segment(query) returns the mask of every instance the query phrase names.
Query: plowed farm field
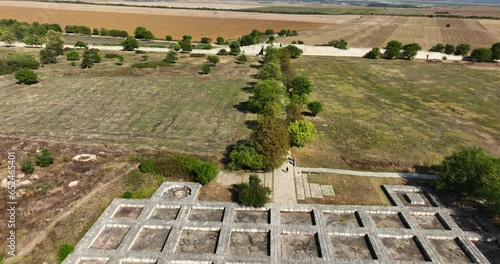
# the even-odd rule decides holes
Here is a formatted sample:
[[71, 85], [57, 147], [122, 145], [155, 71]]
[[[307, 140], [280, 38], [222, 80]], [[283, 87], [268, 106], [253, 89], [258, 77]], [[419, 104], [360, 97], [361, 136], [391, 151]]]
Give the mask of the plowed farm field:
[[265, 30], [269, 28], [277, 30], [286, 29], [302, 30], [318, 28], [326, 23], [309, 22], [298, 20], [294, 20], [294, 16], [279, 18], [283, 15], [270, 15], [264, 14], [253, 17], [250, 12], [239, 17], [235, 14], [225, 15], [232, 12], [186, 10], [173, 10], [152, 8], [80, 5], [73, 4], [45, 3], [26, 2], [26, 4], [21, 2], [0, 2], [0, 18], [9, 19], [16, 19], [20, 21], [47, 23], [57, 23], [64, 27], [66, 25], [85, 25], [91, 28], [101, 28], [127, 30], [131, 34], [137, 26], [142, 26], [152, 31], [158, 38], [162, 38], [166, 35], [170, 35], [179, 40], [185, 34], [191, 35], [195, 40], [206, 36], [214, 39], [219, 36], [229, 39], [239, 37], [244, 34], [248, 34], [254, 29]]
[[[333, 23], [317, 29], [301, 31], [299, 38], [308, 45], [317, 44], [324, 44], [333, 39], [343, 38], [353, 47], [382, 47], [391, 40], [396, 40], [406, 43], [417, 42], [426, 50], [437, 43], [448, 43], [456, 45], [460, 43], [469, 43], [472, 48], [485, 47], [491, 47], [492, 43], [500, 42], [500, 20], [443, 18], [409, 17], [369, 16], [360, 17], [341, 23]], [[279, 41], [290, 42], [298, 37], [279, 38]], [[450, 23], [450, 27], [445, 26]]]

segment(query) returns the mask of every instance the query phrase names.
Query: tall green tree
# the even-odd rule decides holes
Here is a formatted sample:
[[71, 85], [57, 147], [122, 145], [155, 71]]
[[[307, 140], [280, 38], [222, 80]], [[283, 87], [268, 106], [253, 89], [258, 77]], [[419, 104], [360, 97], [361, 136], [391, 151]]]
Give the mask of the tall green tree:
[[64, 47], [64, 40], [61, 33], [53, 30], [48, 30], [45, 36], [46, 40], [46, 48], [44, 49], [50, 49], [54, 51], [56, 55], [63, 55], [64, 51], [63, 49]]
[[241, 53], [240, 44], [238, 43], [240, 42], [234, 41], [230, 43], [229, 46], [230, 49], [229, 54], [233, 55], [237, 55]]
[[253, 89], [253, 95], [249, 99], [249, 105], [252, 110], [256, 112], [260, 112], [264, 110], [265, 106], [269, 103], [274, 102], [280, 103], [284, 98], [285, 91], [281, 83], [275, 80], [264, 80], [257, 82]]
[[290, 83], [290, 87], [292, 95], [293, 96], [300, 96], [304, 94], [310, 94], [312, 91], [312, 83], [310, 79], [306, 76], [302, 75], [297, 75]]
[[259, 153], [263, 156], [264, 168], [271, 169], [278, 168], [285, 160], [290, 144], [289, 135], [287, 127], [282, 119], [275, 118], [267, 116], [259, 116], [257, 123], [257, 126], [253, 132], [252, 137], [257, 144]]
[[263, 159], [262, 155], [258, 152], [256, 143], [252, 140], [241, 140], [233, 147], [232, 147], [229, 153], [229, 161], [228, 167], [232, 170], [247, 169], [255, 171], [255, 170], [259, 170], [264, 168]]
[[279, 64], [276, 62], [268, 62], [263, 65], [258, 74], [257, 77], [262, 80], [279, 80], [279, 81], [283, 80], [283, 73], [281, 72], [281, 68]]
[[433, 52], [438, 52], [443, 53], [445, 48], [445, 45], [441, 44], [443, 43], [439, 43], [435, 45], [431, 47], [432, 48], [428, 51]]
[[305, 120], [301, 120], [290, 123], [288, 129], [290, 134], [290, 138], [292, 145], [300, 147], [304, 147], [305, 143], [310, 143], [314, 141], [316, 139], [317, 135], [317, 131], [313, 124], [309, 121]]
[[15, 42], [16, 40], [16, 36], [12, 33], [8, 31], [7, 32], [1, 33], [0, 38], [1, 41], [5, 42], [8, 46], [12, 46]]
[[455, 47], [455, 51], [454, 54], [456, 55], [467, 56], [470, 50], [470, 45], [465, 43], [461, 43]]
[[143, 27], [137, 27], [134, 32], [134, 37], [137, 39], [141, 39], [150, 40], [155, 38], [154, 34], [150, 31]]
[[189, 52], [193, 50], [193, 47], [191, 43], [190, 39], [185, 39], [178, 42], [178, 43], [182, 51], [187, 52]]
[[33, 47], [38, 47], [42, 46], [45, 41], [45, 37], [41, 36], [35, 34], [31, 34], [23, 38], [23, 42], [27, 45]]
[[490, 49], [484, 48], [479, 48], [481, 49], [476, 49], [472, 51], [471, 56], [472, 61], [481, 62], [491, 61], [492, 59], [492, 53]]
[[179, 59], [178, 58], [176, 54], [176, 52], [172, 51], [169, 51], [164, 59], [165, 62], [169, 63], [173, 64], [171, 63], [177, 63], [175, 62]]
[[403, 47], [402, 43], [398, 41], [394, 40], [393, 40], [389, 42], [388, 43], [386, 46], [386, 50], [384, 54], [386, 58], [391, 59], [395, 58], [399, 58], [401, 51], [401, 50]]
[[498, 43], [493, 44], [491, 48], [492, 55], [492, 59], [495, 60], [500, 60], [500, 42], [496, 42]]
[[444, 53], [448, 54], [449, 55], [453, 54], [455, 51], [455, 46], [451, 44], [446, 44], [444, 49]]
[[122, 41], [122, 45], [125, 51], [132, 51], [135, 49], [139, 48], [139, 42], [132, 36], [127, 36], [123, 42]]

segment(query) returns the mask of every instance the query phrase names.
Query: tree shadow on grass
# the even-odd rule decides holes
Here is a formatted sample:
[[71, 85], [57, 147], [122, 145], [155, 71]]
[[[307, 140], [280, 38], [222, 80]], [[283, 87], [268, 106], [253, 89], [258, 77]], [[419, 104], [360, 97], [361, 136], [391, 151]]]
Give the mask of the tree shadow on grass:
[[314, 117], [314, 115], [312, 115], [312, 113], [308, 111], [303, 111], [300, 113], [304, 116], [309, 117]]
[[251, 112], [250, 109], [250, 108], [247, 101], [243, 102], [241, 102], [235, 105], [233, 105], [233, 108], [237, 109], [239, 112], [243, 113], [247, 113]]
[[245, 124], [247, 127], [248, 128], [252, 130], [256, 128], [258, 123], [257, 120], [247, 120], [246, 119]]
[[241, 204], [241, 201], [239, 199], [239, 184], [232, 184], [229, 189], [229, 190], [231, 194], [231, 198], [233, 203], [234, 202], [240, 204]]

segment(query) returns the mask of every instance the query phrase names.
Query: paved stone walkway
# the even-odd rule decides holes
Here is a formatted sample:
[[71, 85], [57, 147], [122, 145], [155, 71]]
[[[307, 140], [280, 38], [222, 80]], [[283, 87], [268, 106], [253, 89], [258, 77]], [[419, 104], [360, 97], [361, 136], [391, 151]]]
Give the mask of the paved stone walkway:
[[295, 171], [300, 174], [305, 173], [321, 173], [340, 174], [358, 176], [372, 177], [391, 178], [397, 178], [420, 179], [437, 179], [437, 175], [433, 174], [404, 173], [392, 172], [376, 172], [358, 171], [337, 169], [321, 168], [313, 168], [299, 167], [295, 167]]
[[[297, 204], [297, 199], [295, 187], [295, 183], [294, 176], [295, 174], [293, 166], [287, 162], [281, 165], [282, 166], [278, 168], [273, 171], [274, 180], [273, 185], [274, 187], [272, 197], [273, 195], [273, 203], [282, 204]], [[288, 166], [288, 172], [285, 170]]]

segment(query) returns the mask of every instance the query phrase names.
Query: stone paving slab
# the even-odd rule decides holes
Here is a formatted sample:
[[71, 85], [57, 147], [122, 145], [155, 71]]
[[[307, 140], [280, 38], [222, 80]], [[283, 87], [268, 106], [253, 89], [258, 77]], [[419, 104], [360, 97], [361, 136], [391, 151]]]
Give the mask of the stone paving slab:
[[335, 194], [333, 186], [329, 185], [321, 185], [322, 195], [325, 196], [335, 196]]
[[322, 191], [322, 189], [320, 185], [315, 183], [309, 183], [309, 186], [311, 190], [311, 197], [314, 198], [323, 198]]

